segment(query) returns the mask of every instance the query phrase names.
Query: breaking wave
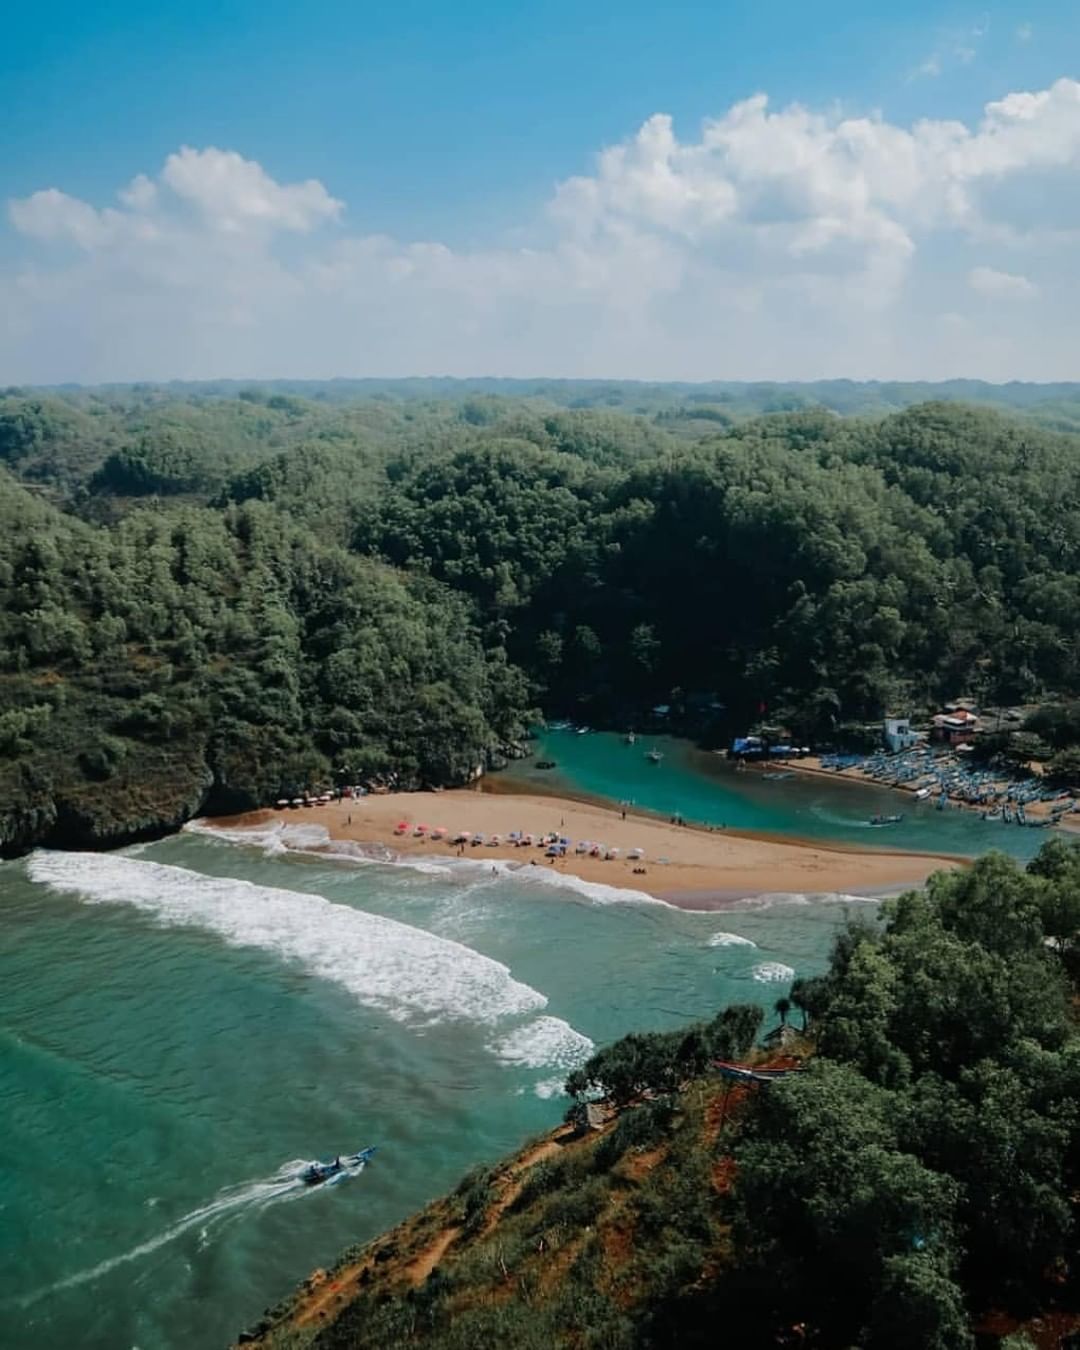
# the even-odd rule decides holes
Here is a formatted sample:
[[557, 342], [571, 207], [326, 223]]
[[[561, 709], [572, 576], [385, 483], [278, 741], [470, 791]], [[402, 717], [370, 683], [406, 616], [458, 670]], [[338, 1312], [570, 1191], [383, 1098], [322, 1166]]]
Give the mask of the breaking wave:
[[761, 983], [786, 983], [794, 979], [795, 971], [792, 967], [782, 962], [770, 961], [760, 963], [754, 966], [751, 972], [753, 979]]
[[553, 1067], [569, 1071], [582, 1065], [596, 1047], [592, 1041], [560, 1018], [545, 1015], [537, 1018], [505, 1035], [490, 1046], [491, 1050], [502, 1062], [532, 1069]]
[[333, 839], [325, 827], [313, 824], [274, 824], [240, 829], [219, 828], [201, 821], [192, 821], [183, 826], [184, 832], [198, 834], [224, 842], [259, 848], [267, 854], [297, 853], [332, 861], [356, 864], [387, 864], [430, 875], [450, 876], [473, 876], [477, 873], [572, 891], [598, 904], [631, 903], [656, 905], [671, 908], [666, 902], [645, 892], [582, 879], [570, 873], [560, 872], [543, 865], [517, 861], [450, 857], [444, 860], [398, 854], [388, 847]]
[[343, 986], [362, 1004], [404, 1022], [430, 1024], [450, 1020], [495, 1024], [501, 1018], [532, 1013], [546, 1006], [546, 996], [513, 978], [506, 966], [459, 943], [400, 922], [329, 901], [320, 896], [257, 885], [244, 880], [212, 877], [180, 867], [107, 854], [37, 851], [27, 861], [30, 879], [94, 904], [128, 903], [166, 925], [211, 930], [233, 946], [258, 948], [302, 965], [313, 974]]
[[754, 948], [758, 945], [748, 938], [726, 931], [717, 931], [708, 940], [708, 946], [715, 947], [744, 946]]

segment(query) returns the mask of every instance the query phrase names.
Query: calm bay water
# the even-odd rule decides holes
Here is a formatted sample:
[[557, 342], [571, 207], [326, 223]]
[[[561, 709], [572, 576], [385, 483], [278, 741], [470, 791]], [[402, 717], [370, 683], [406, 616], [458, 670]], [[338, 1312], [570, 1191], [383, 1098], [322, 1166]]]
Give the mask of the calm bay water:
[[[679, 812], [687, 821], [824, 842], [968, 856], [998, 848], [1022, 860], [1033, 857], [1050, 832], [981, 820], [977, 813], [954, 807], [939, 811], [931, 800], [919, 802], [911, 795], [864, 782], [795, 775], [783, 780], [768, 780], [756, 769], [740, 773], [723, 756], [699, 751], [688, 742], [666, 737], [639, 737], [632, 747], [616, 734], [545, 731], [534, 744], [534, 757], [512, 764], [505, 777], [548, 791], [569, 790], [615, 800], [633, 800], [638, 807], [669, 817]], [[900, 813], [905, 817], [899, 824], [876, 828], [868, 823], [873, 816]], [[654, 747], [665, 756], [659, 764], [650, 763], [645, 754]], [[536, 770], [536, 760], [555, 760], [556, 770]]]
[[[632, 1029], [672, 1027], [740, 999], [772, 1004], [794, 974], [822, 970], [836, 928], [852, 905], [835, 897], [776, 898], [713, 914], [689, 913], [553, 878], [493, 876], [484, 866], [450, 863], [420, 869], [282, 851], [276, 839], [241, 845], [187, 833], [117, 855], [39, 853], [0, 868], [0, 1346], [22, 1349], [217, 1347], [348, 1243], [367, 1240], [455, 1184], [472, 1164], [497, 1158], [558, 1120], [566, 1105], [557, 1084], [591, 1049]], [[874, 789], [728, 775], [687, 747], [669, 742], [657, 768], [613, 737], [556, 735], [542, 746], [577, 789], [696, 819], [818, 838], [868, 842], [863, 819], [897, 799]], [[901, 828], [878, 832], [891, 845], [969, 854], [1000, 843], [1031, 851], [1040, 834], [985, 825], [968, 815], [915, 810]], [[380, 1150], [368, 1169], [340, 1185], [308, 1192], [294, 1178], [303, 1160], [374, 1145]]]

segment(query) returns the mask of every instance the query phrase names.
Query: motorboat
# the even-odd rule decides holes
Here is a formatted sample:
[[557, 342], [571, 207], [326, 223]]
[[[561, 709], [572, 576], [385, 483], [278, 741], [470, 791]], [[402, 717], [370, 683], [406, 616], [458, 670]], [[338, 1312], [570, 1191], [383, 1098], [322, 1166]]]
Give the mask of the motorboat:
[[650, 749], [645, 756], [650, 762], [657, 764], [661, 762], [663, 758], [663, 753], [655, 749]]
[[869, 824], [873, 826], [882, 826], [900, 823], [903, 819], [903, 814], [895, 814], [893, 815], [876, 815], [870, 819]]
[[322, 1184], [357, 1167], [367, 1163], [376, 1151], [375, 1147], [370, 1147], [349, 1155], [340, 1155], [331, 1160], [313, 1161], [302, 1170], [298, 1177], [304, 1185], [311, 1186]]

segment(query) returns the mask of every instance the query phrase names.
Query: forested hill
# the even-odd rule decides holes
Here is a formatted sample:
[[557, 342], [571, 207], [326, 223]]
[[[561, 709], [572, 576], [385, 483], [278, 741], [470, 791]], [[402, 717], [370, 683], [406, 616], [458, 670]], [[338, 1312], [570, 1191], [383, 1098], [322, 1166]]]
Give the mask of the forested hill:
[[938, 401], [882, 417], [843, 417], [821, 408], [783, 414], [688, 416], [678, 400], [639, 413], [557, 407], [539, 392], [514, 400], [474, 391], [443, 400], [375, 391], [366, 398], [309, 398], [282, 391], [189, 392], [156, 389], [0, 396], [0, 842], [8, 851], [40, 841], [106, 843], [173, 826], [200, 807], [237, 807], [338, 780], [396, 775], [401, 783], [455, 783], [506, 753], [537, 706], [618, 724], [660, 700], [681, 709], [726, 704], [719, 737], [764, 704], [800, 736], [830, 737], [889, 706], [917, 710], [962, 689], [980, 699], [1024, 700], [1080, 687], [1080, 440], [1024, 417]]

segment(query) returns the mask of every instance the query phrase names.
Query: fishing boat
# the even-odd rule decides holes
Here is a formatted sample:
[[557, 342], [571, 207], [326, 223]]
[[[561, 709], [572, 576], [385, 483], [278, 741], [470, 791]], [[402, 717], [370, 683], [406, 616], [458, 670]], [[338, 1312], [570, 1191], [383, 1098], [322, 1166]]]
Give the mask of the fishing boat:
[[299, 1175], [299, 1179], [307, 1186], [319, 1185], [347, 1172], [356, 1167], [367, 1163], [376, 1151], [375, 1147], [370, 1147], [349, 1155], [339, 1155], [331, 1160], [315, 1161], [307, 1165]]
[[645, 756], [650, 762], [657, 764], [661, 762], [663, 758], [663, 753], [655, 749], [650, 749]]
[[876, 815], [871, 818], [868, 823], [873, 826], [882, 826], [900, 823], [903, 819], [903, 814], [895, 814], [893, 815]]

